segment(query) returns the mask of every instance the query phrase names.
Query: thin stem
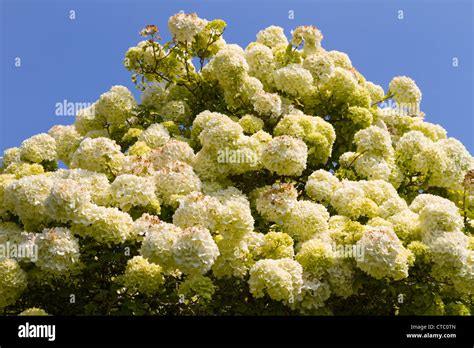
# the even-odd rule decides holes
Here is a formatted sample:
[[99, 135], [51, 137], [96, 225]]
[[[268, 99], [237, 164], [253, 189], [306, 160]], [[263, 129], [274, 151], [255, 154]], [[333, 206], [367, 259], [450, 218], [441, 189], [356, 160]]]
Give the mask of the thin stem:
[[371, 106], [377, 105], [378, 104], [393, 97], [393, 94], [389, 94], [387, 95], [382, 99], [378, 101], [371, 104]]

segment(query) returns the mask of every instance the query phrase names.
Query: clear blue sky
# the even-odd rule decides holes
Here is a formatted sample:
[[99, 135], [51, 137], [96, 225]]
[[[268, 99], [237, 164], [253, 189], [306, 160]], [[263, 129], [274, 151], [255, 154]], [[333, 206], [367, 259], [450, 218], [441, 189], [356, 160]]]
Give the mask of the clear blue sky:
[[[473, 0], [428, 0], [317, 1], [246, 0], [234, 1], [158, 1], [131, 0], [127, 1], [91, 0], [68, 1], [16, 0], [0, 0], [1, 31], [0, 50], [1, 67], [0, 106], [0, 151], [20, 144], [22, 140], [32, 135], [47, 131], [53, 124], [71, 124], [74, 117], [55, 117], [55, 104], [65, 99], [71, 102], [93, 102], [113, 85], [119, 84], [134, 88], [130, 80], [130, 75], [122, 65], [125, 50], [139, 41], [138, 31], [147, 24], [157, 24], [165, 40], [170, 38], [167, 32], [167, 18], [180, 10], [195, 12], [205, 19], [222, 18], [229, 24], [224, 36], [228, 43], [236, 43], [245, 46], [254, 39], [258, 31], [272, 24], [284, 27], [288, 37], [291, 29], [299, 25], [317, 25], [324, 34], [323, 47], [329, 50], [336, 49], [348, 53], [354, 65], [367, 79], [383, 86], [385, 91], [392, 76], [407, 75], [415, 79], [423, 93], [422, 110], [426, 113], [428, 121], [440, 124], [448, 130], [448, 135], [460, 139], [473, 155], [474, 151], [473, 62]], [[15, 68], [15, 57], [21, 57], [21, 68]], [[459, 65], [456, 69], [452, 65], [452, 57], [458, 57]], [[75, 10], [76, 20], [69, 20], [69, 10]], [[404, 10], [404, 20], [398, 20], [398, 10]], [[294, 10], [295, 18], [290, 20], [287, 13]]]

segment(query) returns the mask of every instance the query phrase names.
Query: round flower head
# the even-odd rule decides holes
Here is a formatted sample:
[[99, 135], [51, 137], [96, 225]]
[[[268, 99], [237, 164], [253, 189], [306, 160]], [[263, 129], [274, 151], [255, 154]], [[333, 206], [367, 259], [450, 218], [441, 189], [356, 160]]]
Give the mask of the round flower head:
[[106, 175], [101, 173], [81, 169], [63, 170], [61, 169], [55, 172], [58, 176], [58, 178], [65, 179], [70, 179], [75, 181], [84, 187], [89, 193], [93, 202], [98, 204], [102, 203], [110, 185]]
[[308, 201], [297, 201], [283, 218], [283, 230], [296, 240], [299, 241], [304, 241], [328, 231], [328, 224], [329, 214], [324, 206], [319, 204]]
[[48, 316], [49, 314], [44, 310], [40, 308], [33, 307], [25, 310], [18, 314], [20, 316]]
[[159, 223], [148, 227], [145, 231], [145, 236], [140, 251], [141, 255], [151, 262], [161, 265], [165, 271], [172, 271], [176, 269], [176, 266], [173, 257], [173, 247], [178, 238], [179, 233], [182, 232], [180, 228], [172, 224], [164, 222]]
[[400, 105], [407, 106], [411, 105], [410, 109], [414, 109], [417, 110], [422, 97], [422, 93], [418, 87], [415, 83], [415, 81], [408, 77], [404, 76], [399, 76], [392, 79], [389, 85], [389, 94], [393, 95], [393, 99]]
[[312, 92], [313, 77], [309, 71], [297, 64], [291, 64], [287, 66], [274, 71], [274, 79], [276, 88], [281, 91], [288, 94], [295, 96], [303, 96], [308, 94]]
[[316, 279], [310, 279], [306, 278], [303, 282], [301, 293], [298, 297], [297, 301], [299, 301], [294, 304], [304, 313], [306, 309], [316, 309], [325, 306], [325, 302], [331, 295], [331, 290], [329, 285], [325, 282], [320, 281]]
[[154, 294], [160, 290], [161, 286], [165, 281], [162, 273], [162, 269], [160, 265], [149, 263], [146, 259], [141, 256], [136, 256], [129, 260], [128, 260], [124, 275], [122, 277], [123, 284], [130, 290], [151, 295]]
[[272, 259], [266, 259], [257, 261], [250, 271], [249, 285], [250, 291], [255, 298], [262, 298], [265, 294], [275, 301], [281, 301], [286, 304], [291, 304], [295, 302], [297, 297], [300, 293], [303, 285], [302, 268], [300, 264], [293, 260], [288, 258], [274, 260]]
[[44, 174], [40, 175], [28, 176], [12, 182], [4, 188], [4, 202], [5, 208], [18, 216], [27, 230], [34, 230], [49, 220], [47, 212], [46, 202], [53, 184], [53, 180]]
[[263, 128], [265, 122], [261, 119], [252, 115], [244, 115], [239, 121], [239, 123], [243, 129], [244, 133], [249, 134], [253, 134], [259, 131]]
[[271, 49], [264, 45], [259, 43], [252, 43], [246, 48], [245, 53], [245, 58], [249, 66], [249, 75], [257, 78], [265, 85], [271, 85], [273, 82], [272, 76], [272, 72], [274, 69], [274, 58]]
[[402, 240], [410, 240], [417, 239], [420, 234], [420, 220], [419, 215], [415, 213], [408, 209], [406, 209], [388, 218], [388, 220], [393, 226], [394, 230], [398, 237]]
[[[372, 214], [376, 212], [377, 208], [376, 204], [372, 201], [366, 198], [363, 188], [358, 183], [344, 180], [334, 192], [331, 198], [330, 204], [335, 208], [338, 213], [354, 219], [367, 214]], [[367, 208], [371, 208], [368, 211]]]
[[117, 145], [113, 140], [106, 138], [100, 137], [95, 139], [85, 138], [74, 153], [72, 157], [71, 168], [79, 168], [107, 174], [109, 176], [113, 176], [120, 171], [124, 160], [124, 156], [119, 145]]
[[281, 99], [278, 94], [265, 92], [264, 90], [260, 90], [256, 94], [252, 96], [252, 100], [254, 109], [257, 113], [263, 116], [277, 116], [281, 114], [281, 110], [282, 104]]
[[247, 75], [249, 68], [245, 58], [243, 49], [237, 45], [227, 45], [219, 51], [212, 59], [207, 66], [210, 71], [209, 72], [225, 89], [229, 88], [236, 87], [238, 83], [241, 83], [243, 79]]
[[321, 85], [320, 89], [320, 93], [327, 93], [333, 95], [333, 99], [337, 102], [341, 103], [346, 102], [350, 98], [355, 95], [358, 89], [358, 83], [353, 74], [349, 71], [345, 69], [336, 66], [333, 73], [326, 82]]
[[204, 274], [210, 270], [212, 265], [218, 256], [219, 254], [219, 250], [210, 233], [206, 228], [198, 227], [191, 227], [180, 232], [177, 240], [172, 249], [175, 263], [181, 271], [187, 274], [199, 273]]
[[72, 155], [78, 147], [82, 140], [82, 136], [78, 133], [73, 125], [66, 126], [60, 125], [56, 125], [51, 128], [48, 132], [49, 135], [55, 139], [57, 151], [58, 159], [62, 160], [64, 163], [69, 164], [71, 160]]
[[7, 168], [10, 164], [20, 162], [20, 154], [21, 150], [17, 147], [12, 147], [14, 148], [9, 148], [4, 151], [3, 153], [3, 157], [0, 157], [0, 169], [3, 165], [3, 168]]
[[365, 86], [369, 93], [370, 97], [371, 103], [379, 102], [380, 101], [384, 98], [385, 94], [385, 93], [382, 87], [373, 83], [369, 81], [366, 81]]
[[323, 37], [322, 33], [320, 31], [317, 27], [313, 26], [300, 26], [293, 30], [291, 43], [297, 47], [303, 43], [304, 43], [303, 49], [306, 54], [311, 54], [316, 52], [320, 48]]
[[222, 205], [217, 198], [206, 195], [199, 192], [193, 192], [180, 199], [180, 203], [173, 216], [173, 223], [181, 228], [185, 228], [195, 226], [202, 226], [212, 231], [216, 231], [217, 217], [220, 213], [222, 209]]
[[[216, 198], [221, 205], [215, 219], [216, 224], [214, 228], [225, 238], [229, 240], [239, 240], [253, 230], [254, 220], [250, 209], [250, 205], [245, 195], [240, 191], [234, 187], [228, 187], [228, 188], [210, 193], [211, 196]], [[211, 231], [215, 231], [212, 228]]]
[[349, 57], [346, 53], [334, 50], [327, 52], [329, 56], [333, 61], [336, 67], [338, 67], [349, 70], [352, 68], [352, 63]]
[[459, 214], [459, 210], [454, 203], [444, 198], [443, 201], [438, 203], [426, 204], [419, 214], [420, 226], [422, 232], [425, 233], [438, 230], [447, 231], [457, 231], [461, 230], [464, 224], [461, 215]]
[[192, 167], [184, 162], [174, 161], [157, 171], [154, 177], [157, 195], [163, 199], [164, 204], [169, 205], [175, 205], [180, 197], [195, 191], [200, 191], [201, 187], [201, 182], [198, 176], [194, 172]]
[[0, 206], [0, 218], [8, 211], [7, 207], [3, 204], [4, 200], [4, 193], [5, 189], [8, 185], [16, 180], [15, 175], [11, 174], [0, 174], [0, 204], [1, 202]]
[[283, 136], [276, 137], [266, 146], [262, 155], [262, 163], [267, 169], [280, 175], [285, 175], [290, 176], [295, 175], [300, 176], [306, 167], [306, 162], [308, 154], [306, 145], [302, 140], [288, 136], [283, 135]]
[[461, 142], [453, 138], [442, 139], [433, 144], [439, 149], [445, 162], [445, 166], [436, 165], [432, 168], [433, 174], [430, 180], [430, 185], [452, 189], [461, 190], [464, 176], [469, 170], [474, 169], [474, 159]]
[[205, 148], [216, 148], [220, 149], [226, 146], [232, 145], [243, 135], [243, 131], [242, 127], [227, 116], [219, 113], [213, 113], [205, 111], [197, 115], [193, 123], [193, 132], [200, 142]]
[[168, 95], [168, 91], [163, 83], [152, 82], [146, 86], [141, 96], [141, 103], [146, 106], [155, 109], [156, 111], [160, 111], [162, 107], [165, 103], [167, 99]]
[[154, 168], [153, 163], [147, 156], [133, 155], [126, 155], [119, 175], [128, 174], [144, 177], [148, 177], [154, 175], [155, 171]]
[[183, 300], [190, 299], [194, 302], [206, 302], [211, 300], [215, 292], [217, 287], [215, 286], [210, 278], [203, 276], [199, 274], [194, 274], [186, 278], [186, 280], [179, 285], [178, 294]]
[[468, 248], [468, 237], [463, 233], [459, 231], [450, 232], [440, 231], [430, 231], [423, 236], [422, 242], [428, 246], [429, 255], [432, 262], [434, 262], [435, 266], [433, 270], [438, 278], [450, 278], [461, 269], [466, 262], [467, 257], [469, 253]]
[[410, 130], [417, 130], [423, 133], [427, 137], [431, 140], [435, 142], [439, 140], [446, 139], [447, 137], [447, 131], [441, 126], [433, 123], [425, 122], [419, 117], [416, 117], [410, 126]]
[[357, 259], [357, 266], [362, 270], [376, 279], [389, 278], [396, 280], [402, 279], [408, 277], [408, 267], [413, 260], [413, 256], [409, 250], [405, 249], [393, 230], [387, 227], [369, 227], [357, 244], [363, 252], [363, 257]]
[[139, 206], [144, 207], [156, 200], [154, 183], [152, 179], [147, 177], [141, 177], [129, 174], [124, 174], [116, 177], [116, 178], [109, 188], [108, 198], [111, 204], [118, 207], [124, 211], [129, 211], [132, 207]]
[[185, 123], [183, 124], [188, 124], [191, 115], [191, 111], [188, 105], [185, 101], [179, 100], [173, 100], [166, 103], [161, 109], [161, 113], [164, 121], [173, 121], [180, 124]]
[[288, 135], [303, 140], [308, 147], [308, 152], [309, 156], [308, 161], [312, 164], [316, 164], [325, 163], [331, 155], [332, 150], [332, 146], [336, 138], [336, 134], [332, 125], [325, 121], [319, 117], [305, 115], [301, 112], [295, 111], [290, 114], [283, 117], [274, 129], [274, 135]]
[[390, 135], [387, 131], [376, 126], [371, 126], [357, 132], [354, 137], [354, 142], [357, 146], [357, 152], [360, 153], [368, 151], [376, 155], [379, 155], [385, 157], [389, 157], [393, 155], [393, 149], [391, 144]]
[[297, 254], [295, 259], [301, 264], [305, 273], [316, 279], [320, 279], [327, 272], [329, 268], [335, 264], [335, 259], [336, 255], [333, 251], [331, 244], [315, 239], [310, 239], [302, 244], [300, 249]]
[[88, 107], [79, 109], [77, 112], [74, 124], [75, 128], [79, 134], [83, 136], [89, 133], [89, 132], [102, 130], [107, 126], [107, 121], [104, 116], [100, 115], [96, 112], [96, 102]]
[[44, 133], [41, 133], [30, 138], [22, 142], [20, 149], [20, 156], [22, 160], [37, 163], [52, 161], [55, 161], [57, 158], [57, 147], [55, 139], [49, 135]]
[[302, 65], [305, 69], [309, 71], [313, 77], [315, 84], [322, 84], [328, 81], [331, 76], [333, 75], [335, 67], [332, 59], [327, 55], [321, 55], [310, 55], [305, 58]]
[[430, 204], [448, 204], [449, 206], [450, 201], [440, 196], [429, 194], [420, 194], [414, 198], [409, 207], [412, 211], [419, 214], [424, 207]]
[[283, 218], [285, 217], [297, 202], [298, 193], [294, 186], [290, 184], [282, 183], [280, 184], [275, 184], [272, 186], [267, 186], [263, 188], [257, 193], [256, 202], [256, 209], [263, 217], [269, 221], [282, 223]]
[[192, 13], [188, 14], [184, 13], [179, 13], [170, 17], [168, 21], [168, 27], [175, 41], [180, 42], [187, 43], [191, 43], [194, 37], [202, 31], [203, 31], [207, 23], [207, 21], [198, 17], [196, 13]]
[[16, 179], [19, 179], [28, 176], [36, 175], [45, 173], [45, 170], [43, 166], [39, 164], [35, 163], [32, 164], [23, 162], [15, 162], [17, 163], [13, 163], [6, 168], [5, 167], [4, 173], [7, 174], [13, 174]]
[[385, 158], [368, 152], [364, 153], [356, 153], [348, 152], [341, 155], [340, 159], [340, 163], [344, 163], [346, 167], [349, 167], [351, 162], [356, 173], [362, 178], [370, 180], [389, 180], [392, 173], [392, 168], [390, 160], [386, 160]]
[[38, 234], [36, 238], [38, 247], [38, 259], [36, 264], [41, 270], [55, 274], [63, 274], [78, 265], [80, 254], [78, 241], [67, 228], [55, 227], [57, 228], [44, 229], [42, 233]]
[[82, 212], [79, 222], [73, 224], [71, 228], [73, 233], [82, 236], [88, 236], [93, 238], [100, 243], [109, 244], [119, 244], [124, 242], [133, 238], [134, 226], [132, 217], [116, 208], [108, 208], [91, 204]]
[[365, 128], [369, 126], [373, 123], [373, 117], [371, 112], [368, 108], [356, 106], [350, 106], [347, 110], [344, 115], [344, 117], [348, 119], [358, 128]]
[[0, 309], [10, 305], [14, 304], [21, 294], [27, 287], [27, 277], [25, 272], [21, 268], [17, 261], [7, 258], [0, 261]]
[[446, 157], [434, 143], [422, 133], [418, 131], [408, 131], [397, 141], [395, 154], [397, 159], [397, 165], [410, 173], [418, 173], [427, 174], [430, 172], [439, 170], [441, 171], [445, 171], [447, 166]]
[[160, 124], [153, 124], [146, 129], [146, 130], [142, 132], [138, 138], [138, 140], [146, 143], [151, 149], [158, 148], [166, 144], [170, 138], [168, 130], [164, 126]]
[[275, 259], [288, 258], [292, 259], [294, 255], [294, 248], [293, 250], [294, 241], [288, 234], [280, 232], [274, 232], [272, 231], [262, 236], [262, 240], [258, 242], [259, 246], [255, 248], [254, 252], [259, 258], [270, 259]]
[[65, 222], [74, 221], [76, 216], [78, 216], [82, 210], [91, 200], [91, 195], [87, 188], [76, 181], [72, 179], [60, 179], [55, 180], [48, 197], [45, 202], [47, 210], [52, 219], [61, 222]]
[[331, 173], [327, 171], [321, 169], [314, 172], [309, 176], [307, 182], [305, 186], [305, 190], [309, 197], [314, 200], [318, 202], [325, 203], [329, 202], [333, 193], [339, 185], [339, 180]]
[[131, 113], [136, 104], [136, 103], [132, 94], [126, 87], [117, 85], [112, 87], [108, 92], [102, 94], [95, 105], [95, 112], [105, 117], [107, 121], [107, 123], [113, 126], [122, 126], [132, 115]]
[[287, 46], [288, 42], [284, 32], [283, 28], [276, 26], [271, 26], [262, 30], [257, 33], [257, 42], [262, 44], [268, 47], [272, 48], [282, 44]]

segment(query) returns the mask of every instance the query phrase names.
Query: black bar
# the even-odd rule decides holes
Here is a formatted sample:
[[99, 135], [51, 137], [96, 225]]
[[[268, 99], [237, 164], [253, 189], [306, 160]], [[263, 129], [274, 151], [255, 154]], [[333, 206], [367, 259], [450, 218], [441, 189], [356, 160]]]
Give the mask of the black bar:
[[[314, 347], [317, 344], [333, 345], [342, 344], [352, 345], [361, 344], [388, 344], [395, 345], [436, 346], [440, 345], [473, 347], [474, 339], [474, 320], [470, 317], [360, 317], [356, 316], [346, 317], [97, 317], [54, 317], [0, 317], [0, 346], [3, 348], [18, 344], [25, 345], [89, 344], [110, 345], [124, 344], [134, 346], [142, 344], [156, 344], [160, 346], [183, 344], [196, 346], [213, 344], [224, 345], [232, 344], [247, 345], [283, 344], [289, 346], [306, 343]], [[47, 338], [18, 338], [19, 326], [28, 323], [32, 325], [55, 325], [55, 340], [50, 343]], [[456, 337], [441, 337], [408, 338], [406, 334], [441, 334], [456, 335]]]

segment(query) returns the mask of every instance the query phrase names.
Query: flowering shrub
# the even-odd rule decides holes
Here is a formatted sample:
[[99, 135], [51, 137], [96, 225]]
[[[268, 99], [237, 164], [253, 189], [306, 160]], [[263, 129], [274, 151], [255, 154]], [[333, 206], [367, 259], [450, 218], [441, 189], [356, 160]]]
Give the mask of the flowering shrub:
[[[139, 33], [146, 38], [126, 52], [124, 63], [142, 94], [139, 102], [125, 86], [113, 86], [92, 105], [78, 112], [73, 126], [55, 126], [4, 152], [0, 176], [0, 306], [4, 314], [38, 315], [83, 314], [321, 314], [427, 314], [448, 315], [469, 314], [473, 311], [474, 273], [474, 159], [463, 145], [439, 126], [426, 122], [420, 108], [422, 93], [413, 80], [402, 75], [391, 80], [387, 92], [361, 75], [344, 52], [326, 50], [320, 45], [324, 35], [314, 26], [297, 27], [289, 40], [279, 26], [264, 28], [245, 49], [224, 40], [225, 21], [200, 19], [197, 15], [180, 13], [168, 19], [173, 41], [162, 44], [157, 27], [149, 25]], [[6, 248], [29, 249], [35, 255], [6, 254]], [[381, 102], [393, 98], [397, 108], [381, 108]]]

